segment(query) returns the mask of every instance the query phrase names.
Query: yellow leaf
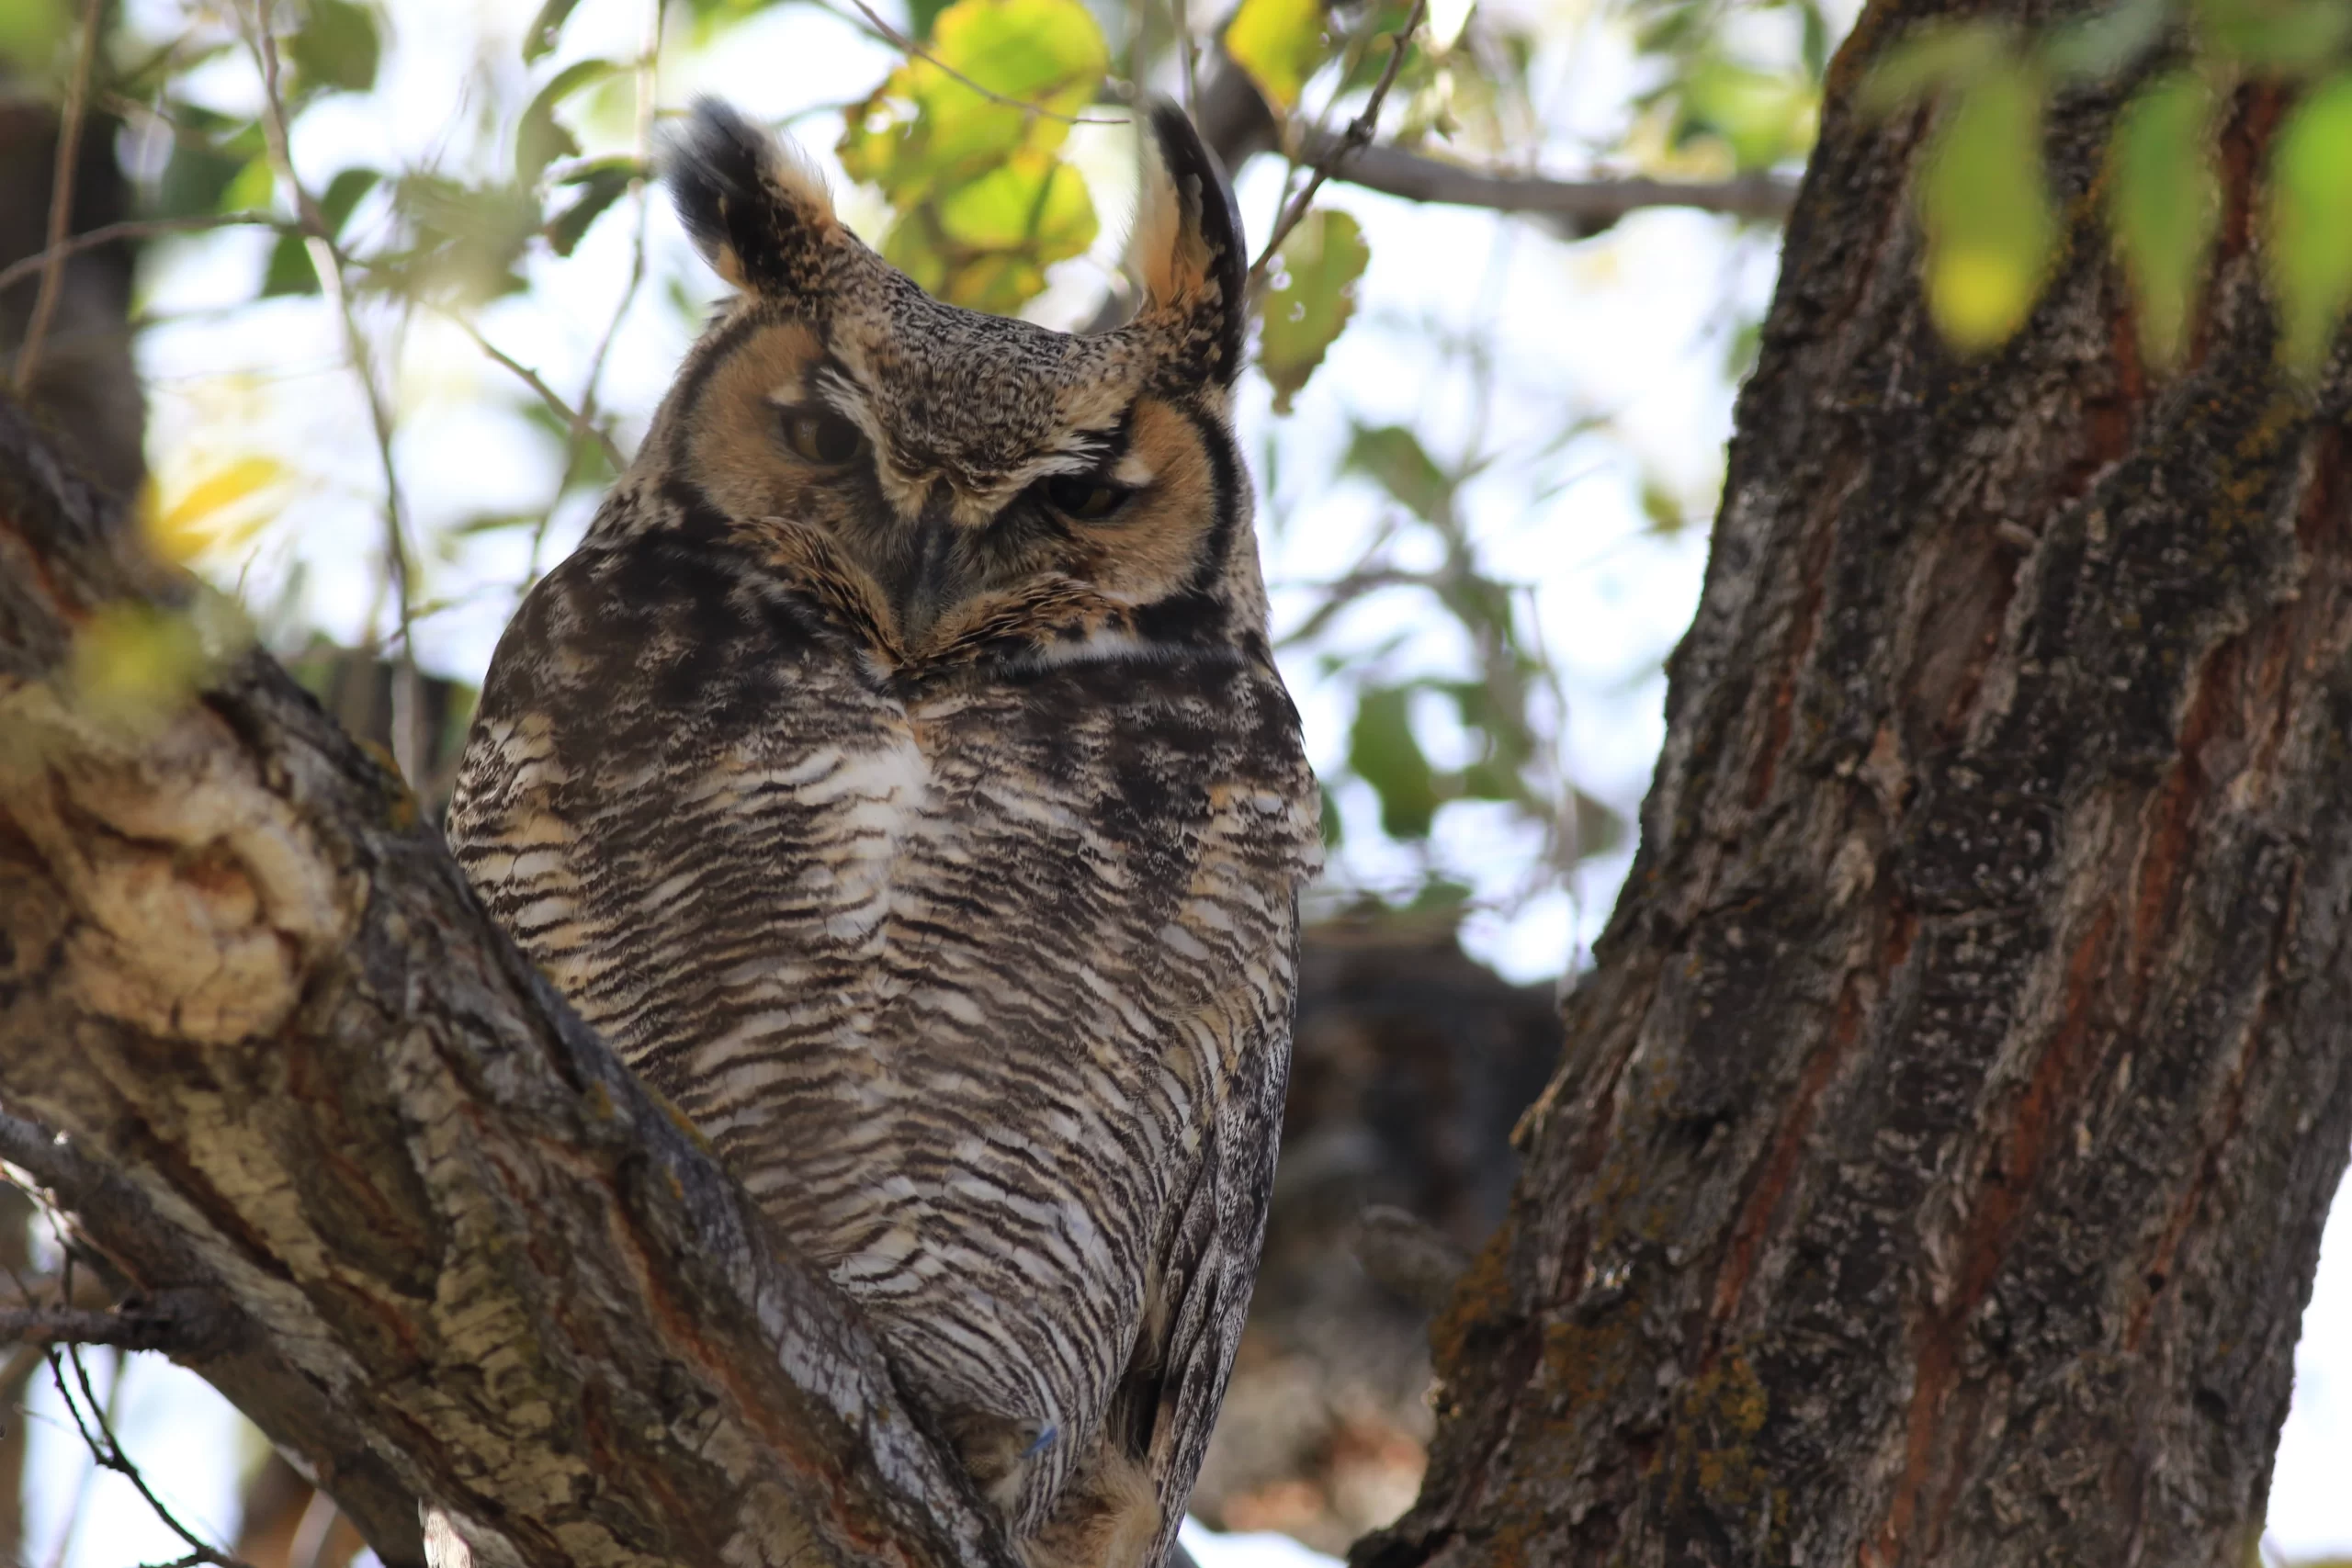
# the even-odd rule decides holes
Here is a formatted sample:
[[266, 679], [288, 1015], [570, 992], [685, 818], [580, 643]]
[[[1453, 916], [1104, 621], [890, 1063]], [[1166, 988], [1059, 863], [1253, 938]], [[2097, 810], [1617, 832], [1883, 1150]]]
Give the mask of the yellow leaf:
[[2032, 303], [2040, 285], [2039, 270], [2015, 253], [1996, 246], [1969, 245], [1946, 243], [1930, 254], [1927, 279], [1930, 315], [1945, 338], [1956, 346], [1972, 350], [1997, 346], [2016, 330]]
[[1321, 0], [1244, 0], [1224, 35], [1227, 51], [1247, 73], [1267, 99], [1286, 113], [1295, 107], [1306, 82], [1330, 53]]
[[290, 475], [275, 458], [247, 454], [209, 469], [166, 505], [153, 490], [142, 499], [141, 520], [149, 543], [163, 556], [184, 564], [209, 551], [237, 547], [246, 543], [274, 516], [276, 496], [267, 494], [286, 485]]

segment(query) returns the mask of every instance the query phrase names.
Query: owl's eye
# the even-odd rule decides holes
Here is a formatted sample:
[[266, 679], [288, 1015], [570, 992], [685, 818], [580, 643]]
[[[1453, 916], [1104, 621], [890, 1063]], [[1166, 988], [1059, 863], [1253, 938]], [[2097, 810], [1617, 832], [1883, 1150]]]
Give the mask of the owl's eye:
[[1084, 521], [1101, 521], [1118, 512], [1135, 493], [1130, 488], [1111, 483], [1093, 476], [1062, 475], [1049, 478], [1041, 486], [1046, 499], [1055, 509], [1074, 519]]
[[782, 426], [786, 442], [796, 454], [812, 463], [829, 467], [845, 464], [859, 455], [865, 445], [865, 436], [854, 423], [834, 412], [820, 408], [794, 408], [782, 411]]

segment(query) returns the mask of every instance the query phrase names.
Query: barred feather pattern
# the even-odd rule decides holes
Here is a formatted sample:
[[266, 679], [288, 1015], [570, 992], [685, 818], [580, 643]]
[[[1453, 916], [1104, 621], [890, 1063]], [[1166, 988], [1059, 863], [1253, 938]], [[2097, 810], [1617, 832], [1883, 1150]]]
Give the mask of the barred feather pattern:
[[824, 541], [787, 524], [700, 520], [606, 533], [537, 585], [498, 649], [448, 821], [452, 846], [490, 908], [585, 1018], [693, 1119], [790, 1237], [865, 1306], [926, 1403], [952, 1427], [975, 1417], [1017, 1452], [1009, 1515], [1016, 1535], [1041, 1529], [1070, 1474], [1102, 1441], [1122, 1377], [1140, 1372], [1155, 1393], [1143, 1460], [1182, 1504], [1219, 1402], [1255, 1270], [1286, 1072], [1299, 888], [1317, 859], [1316, 799], [1290, 702], [1268, 666], [1231, 648], [1068, 649], [1067, 639], [1002, 637], [908, 662], [842, 594]]

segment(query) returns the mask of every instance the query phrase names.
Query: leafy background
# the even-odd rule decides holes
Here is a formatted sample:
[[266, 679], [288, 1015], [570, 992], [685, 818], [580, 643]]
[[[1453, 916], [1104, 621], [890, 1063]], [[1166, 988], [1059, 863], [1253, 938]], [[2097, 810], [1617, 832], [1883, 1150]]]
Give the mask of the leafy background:
[[[1239, 70], [1273, 116], [1273, 142], [1235, 170], [1250, 233], [1282, 239], [1260, 267], [1261, 324], [1239, 418], [1257, 476], [1280, 648], [1328, 793], [1333, 853], [1317, 905], [1455, 923], [1471, 951], [1521, 977], [1571, 973], [1631, 861], [1630, 826], [1662, 732], [1660, 661], [1694, 603], [1734, 387], [1752, 356], [1778, 241], [1771, 222], [1664, 204], [1619, 220], [1410, 203], [1315, 170], [1316, 151], [1351, 130], [1440, 170], [1576, 181], [1666, 180], [1753, 215], [1802, 168], [1848, 0], [4, 0], [0, 51], [28, 90], [85, 98], [135, 182], [146, 240], [132, 344], [152, 405], [143, 526], [220, 590], [194, 619], [102, 622], [79, 649], [75, 680], [133, 723], [181, 698], [206, 660], [258, 637], [343, 703], [354, 660], [388, 660], [397, 761], [429, 793], [515, 596], [575, 541], [718, 291], [642, 176], [664, 118], [709, 90], [797, 137], [828, 172], [847, 220], [928, 288], [957, 302], [1073, 328], [1116, 313], [1135, 153], [1122, 105], [1140, 88], [1198, 100]], [[2098, 191], [2144, 355], [2159, 373], [2188, 349], [2219, 209], [2216, 139], [2245, 85], [2289, 95], [2259, 219], [2290, 373], [2316, 366], [2352, 297], [2352, 10], [2337, 0], [2126, 0], [2038, 36], [1956, 22], [1901, 39], [1862, 87], [1867, 109], [1934, 139], [1919, 197], [1931, 307], [1956, 348], [1986, 353], [2029, 322], [2062, 225], [2039, 163], [2042, 118], [2058, 95], [2104, 91], [2130, 100]], [[2352, 1546], [2352, 1525], [2324, 1483], [2352, 1460], [2352, 1352], [2312, 1338], [2272, 1521], [2282, 1551]], [[36, 1405], [31, 1561], [109, 1562], [175, 1551], [59, 1438], [54, 1406]], [[234, 1469], [232, 1419], [163, 1368], [109, 1385], [196, 1518], [220, 1525], [207, 1477]], [[2352, 1335], [2341, 1213], [2312, 1320]]]

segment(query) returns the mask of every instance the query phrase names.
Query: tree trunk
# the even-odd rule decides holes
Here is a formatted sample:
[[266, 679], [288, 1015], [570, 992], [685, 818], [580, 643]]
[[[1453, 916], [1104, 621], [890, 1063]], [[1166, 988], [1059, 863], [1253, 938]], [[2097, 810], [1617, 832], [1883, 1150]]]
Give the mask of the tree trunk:
[[[1923, 313], [1912, 197], [1927, 118], [1869, 120], [1851, 107], [1856, 81], [1932, 0], [1880, 0], [1838, 56], [1821, 142], [1793, 217], [1758, 368], [1743, 394], [1702, 606], [1670, 667], [1669, 725], [1630, 881], [1566, 1016], [1563, 1068], [1520, 1130], [1527, 1164], [1510, 1217], [1435, 1329], [1444, 1411], [1421, 1501], [1394, 1530], [1358, 1546], [1357, 1564], [2243, 1564], [2253, 1555], [2324, 1217], [2352, 1142], [2352, 489], [2346, 482], [2345, 373], [2300, 389], [2276, 373], [2250, 209], [2279, 103], [2249, 88], [2227, 110], [2223, 234], [2189, 367], [2165, 378], [2141, 366], [2094, 184], [2120, 88], [2063, 97], [2049, 148], [2067, 233], [2045, 299], [2006, 350], [1972, 361], [1943, 348]], [[1963, 6], [2044, 24], [2050, 6]]]

